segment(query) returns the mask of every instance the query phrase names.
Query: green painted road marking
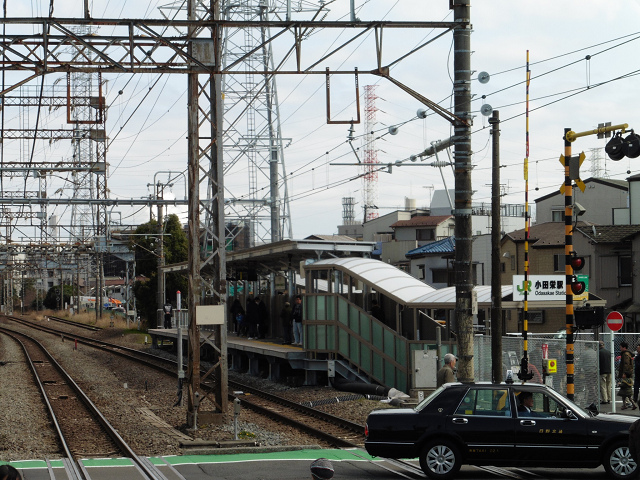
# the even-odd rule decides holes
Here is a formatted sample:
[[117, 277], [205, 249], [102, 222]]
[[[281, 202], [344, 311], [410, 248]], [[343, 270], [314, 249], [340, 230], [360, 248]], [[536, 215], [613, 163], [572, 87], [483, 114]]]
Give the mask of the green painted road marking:
[[[332, 461], [382, 461], [382, 459], [370, 456], [366, 451], [359, 449], [302, 449], [300, 450], [255, 453], [242, 453], [211, 455], [196, 455], [149, 457], [149, 461], [155, 465], [160, 466], [167, 464], [173, 465], [219, 463], [230, 463], [252, 461], [277, 461], [290, 460], [311, 461], [321, 458], [326, 458]], [[81, 460], [83, 465], [87, 467], [104, 467], [133, 466], [132, 460], [128, 458], [90, 458]], [[0, 465], [7, 463], [19, 469], [47, 468], [46, 462], [42, 460], [25, 460], [27, 461], [0, 462]], [[63, 460], [53, 460], [49, 462], [53, 468], [64, 468]]]

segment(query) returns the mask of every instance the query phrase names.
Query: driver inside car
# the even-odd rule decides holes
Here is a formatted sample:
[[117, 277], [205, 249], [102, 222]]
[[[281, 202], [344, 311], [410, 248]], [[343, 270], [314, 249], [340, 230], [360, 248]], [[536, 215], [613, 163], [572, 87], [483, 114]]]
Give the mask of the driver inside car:
[[527, 417], [540, 416], [535, 412], [533, 410], [533, 396], [532, 392], [524, 391], [518, 395], [519, 404], [517, 409], [519, 417]]

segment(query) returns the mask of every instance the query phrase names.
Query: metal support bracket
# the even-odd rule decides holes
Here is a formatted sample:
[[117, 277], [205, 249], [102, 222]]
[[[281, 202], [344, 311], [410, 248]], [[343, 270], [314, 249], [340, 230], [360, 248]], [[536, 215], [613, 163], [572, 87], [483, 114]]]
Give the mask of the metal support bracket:
[[326, 69], [326, 98], [327, 120], [327, 124], [360, 124], [360, 112], [359, 91], [358, 68], [355, 69], [355, 91], [356, 105], [357, 115], [356, 120], [351, 119], [349, 120], [331, 120], [330, 93], [330, 71], [328, 67]]

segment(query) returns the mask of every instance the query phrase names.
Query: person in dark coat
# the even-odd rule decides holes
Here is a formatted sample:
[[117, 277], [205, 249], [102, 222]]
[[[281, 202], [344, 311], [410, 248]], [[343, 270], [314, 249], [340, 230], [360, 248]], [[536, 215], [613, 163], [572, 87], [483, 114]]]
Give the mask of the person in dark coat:
[[632, 408], [635, 410], [637, 407], [633, 399], [633, 376], [634, 370], [632, 353], [628, 349], [628, 343], [624, 341], [620, 343], [621, 357], [618, 369], [618, 373], [620, 380], [620, 388], [618, 395], [622, 397], [622, 405], [621, 409]]
[[173, 308], [171, 304], [172, 303], [166, 302], [164, 306], [163, 305], [164, 319], [164, 328], [166, 329], [170, 329], [172, 325], [172, 314]]
[[628, 408], [632, 408], [632, 410], [636, 410], [637, 406], [632, 397], [633, 391], [633, 378], [627, 377], [626, 373], [623, 373], [620, 382], [618, 395], [622, 398], [622, 405], [621, 409], [624, 410]]
[[302, 345], [303, 339], [303, 334], [302, 321], [303, 313], [302, 298], [299, 294], [295, 299], [295, 303], [293, 307], [291, 316], [292, 320], [294, 337], [294, 345]]
[[244, 319], [245, 311], [241, 304], [241, 302], [236, 298], [232, 304], [230, 309], [230, 313], [232, 321], [233, 327], [233, 333], [240, 334], [242, 325]]
[[456, 356], [448, 352], [444, 357], [444, 365], [437, 373], [437, 388], [447, 383], [451, 383], [456, 382], [454, 371], [455, 366], [457, 361]]
[[281, 310], [280, 317], [283, 330], [283, 345], [290, 345], [292, 342], [292, 326], [291, 319], [292, 311], [290, 302], [285, 302], [283, 309]]
[[251, 340], [257, 338], [257, 326], [259, 325], [260, 319], [259, 301], [260, 301], [259, 297], [256, 297], [247, 302], [246, 315], [245, 319], [247, 324], [247, 338]]
[[618, 377], [622, 378], [624, 374], [628, 378], [633, 378], [634, 369], [633, 364], [633, 357], [632, 353], [628, 349], [628, 343], [624, 341], [620, 343], [621, 356], [620, 361], [618, 368]]
[[612, 386], [611, 373], [611, 352], [605, 348], [605, 345], [603, 341], [599, 341], [599, 364], [601, 399], [601, 404], [609, 404], [611, 401], [611, 390]]

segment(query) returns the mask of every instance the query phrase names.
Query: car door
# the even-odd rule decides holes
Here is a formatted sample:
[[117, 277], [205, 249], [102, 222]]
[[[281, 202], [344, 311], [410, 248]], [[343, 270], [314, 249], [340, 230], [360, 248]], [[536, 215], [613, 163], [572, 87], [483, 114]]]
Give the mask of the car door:
[[514, 436], [514, 420], [512, 416], [512, 403], [508, 389], [503, 386], [498, 386], [490, 388], [477, 386], [469, 389], [457, 408], [447, 419], [447, 430], [457, 437], [466, 447], [465, 455], [469, 463], [500, 464], [506, 459], [513, 459], [515, 441]]
[[[516, 458], [523, 463], [549, 466], [558, 465], [580, 464], [586, 461], [594, 452], [588, 448], [587, 420], [575, 414], [570, 418], [566, 418], [566, 406], [558, 399], [543, 391], [533, 392], [533, 407], [530, 413], [523, 413], [516, 407], [515, 439]], [[518, 404], [517, 396], [520, 392], [515, 392], [516, 396], [514, 403]]]

